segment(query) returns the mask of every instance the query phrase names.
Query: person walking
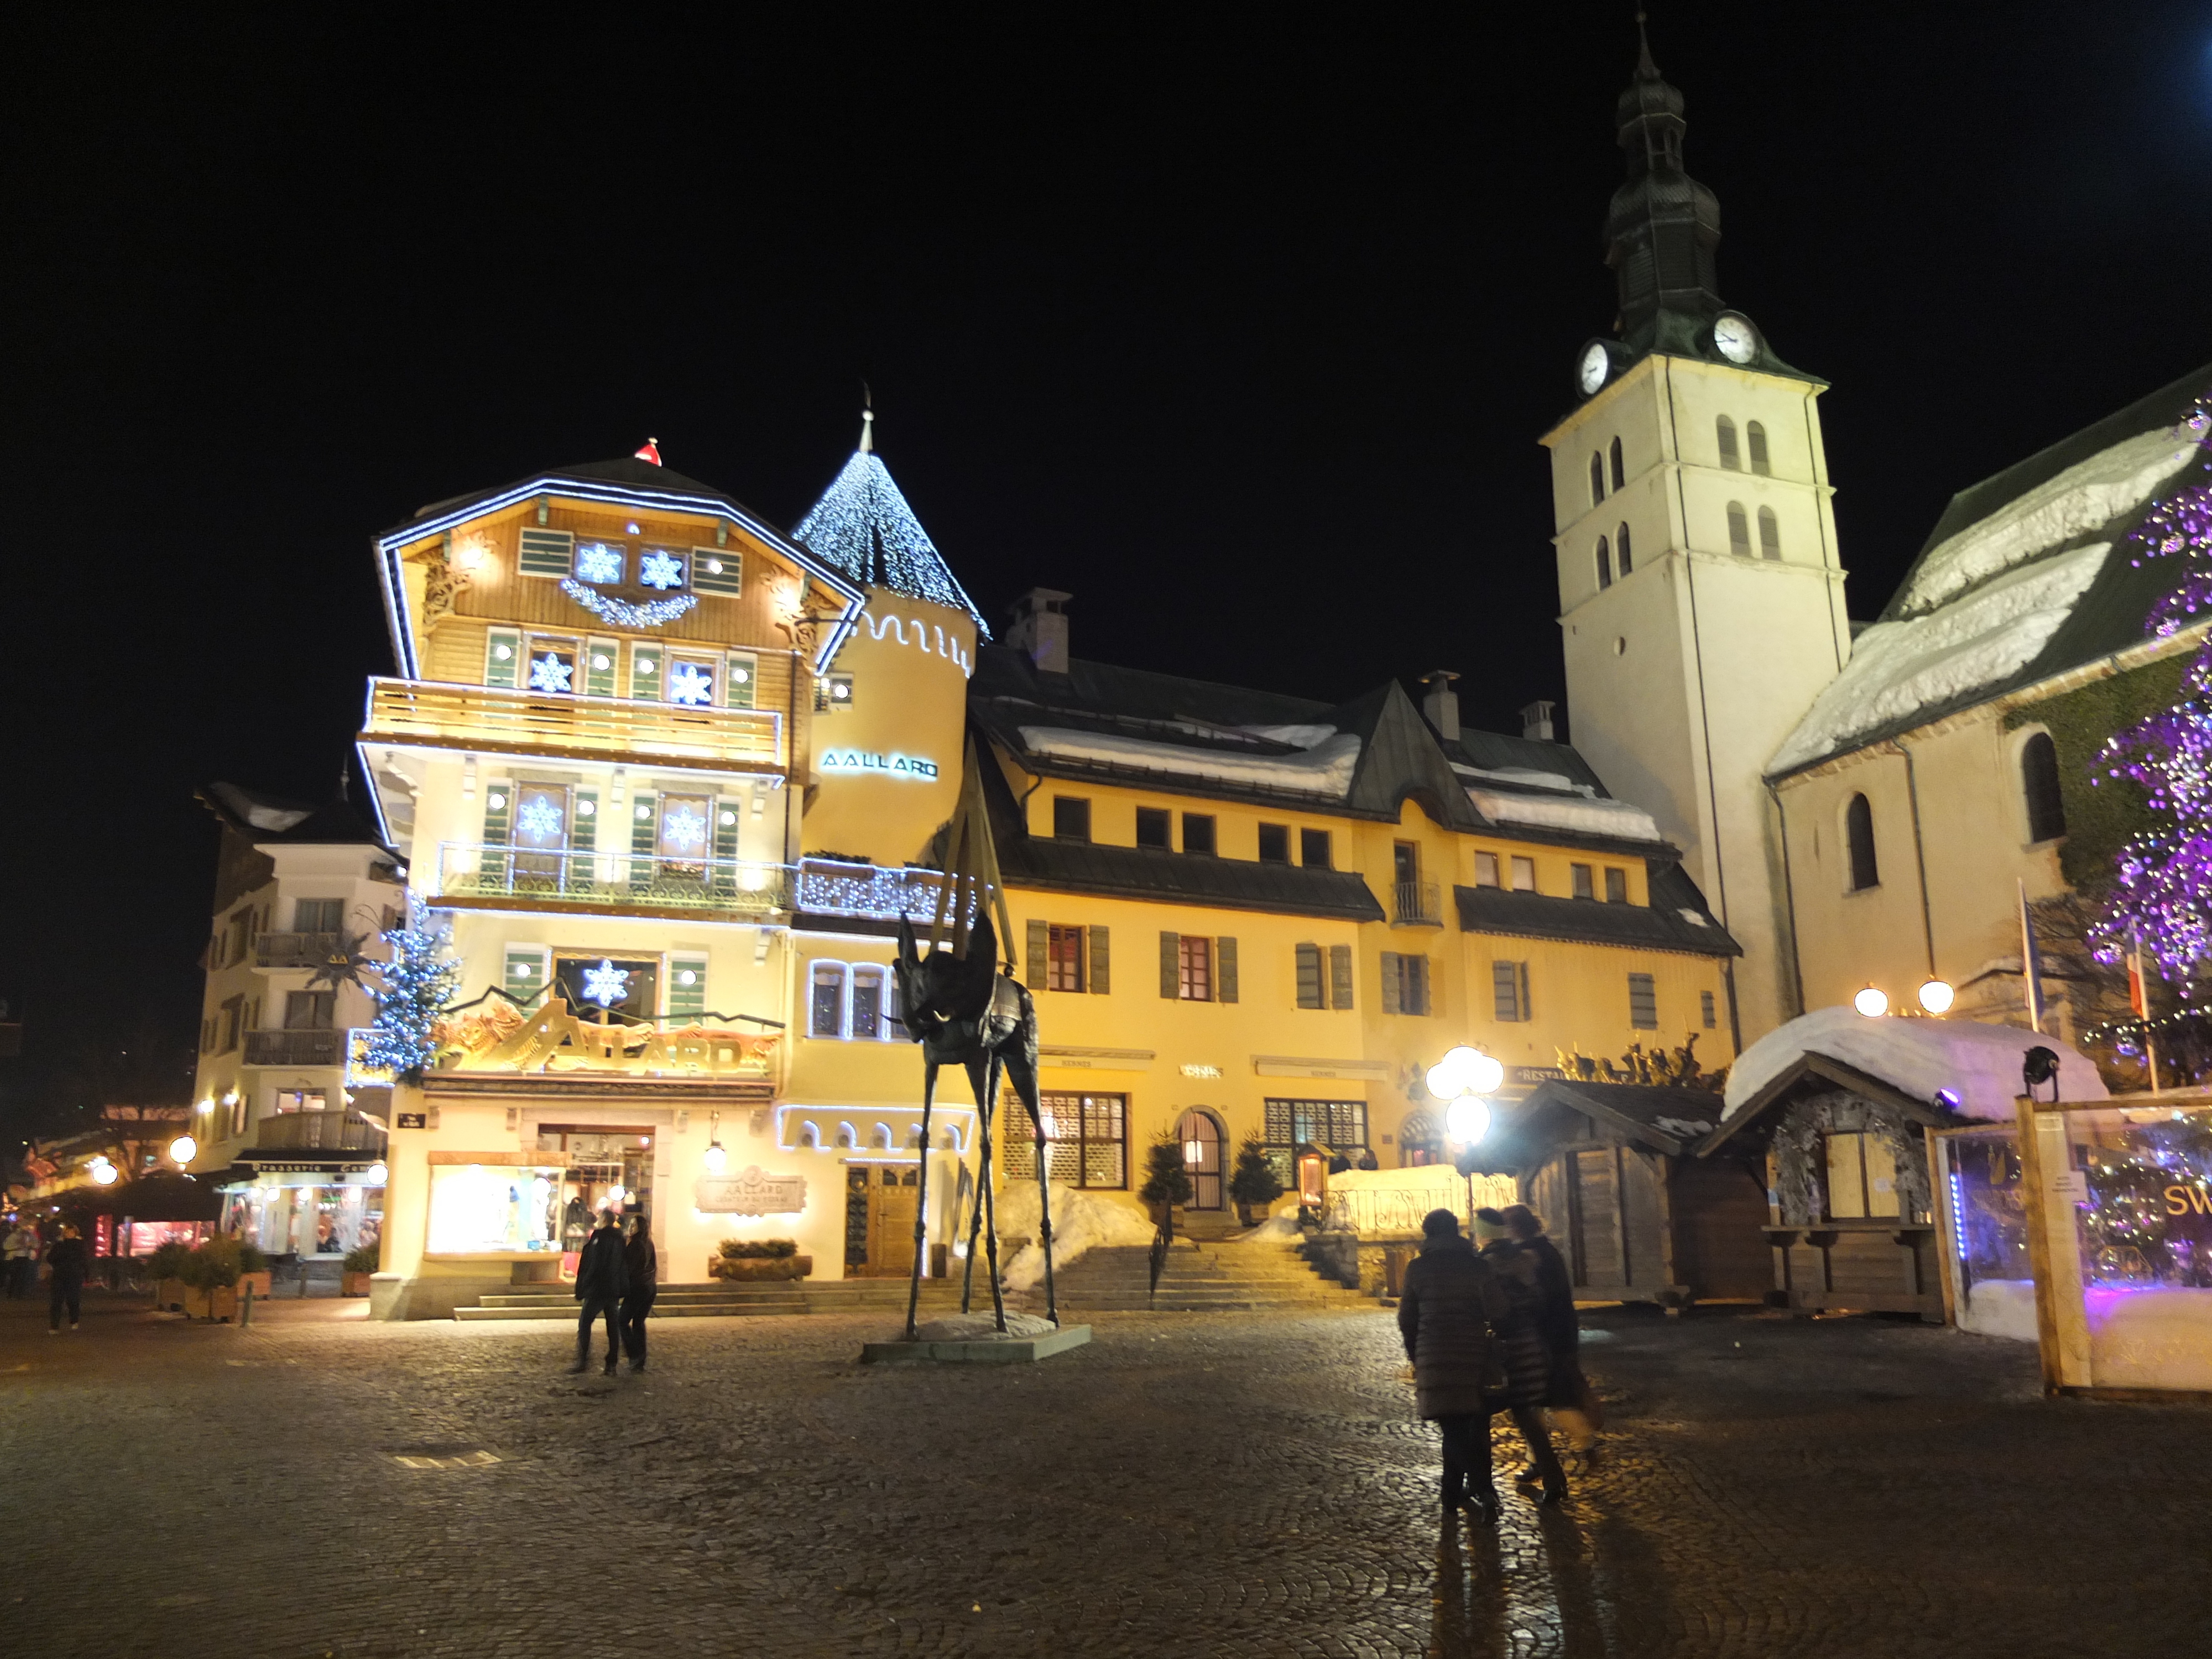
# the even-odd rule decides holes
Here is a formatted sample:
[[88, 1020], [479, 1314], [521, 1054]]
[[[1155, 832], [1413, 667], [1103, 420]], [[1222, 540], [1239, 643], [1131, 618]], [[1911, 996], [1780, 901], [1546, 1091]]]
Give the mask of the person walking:
[[1515, 1485], [1525, 1493], [1534, 1490], [1540, 1505], [1556, 1504], [1566, 1496], [1565, 1477], [1543, 1419], [1542, 1407], [1550, 1385], [1551, 1363], [1541, 1322], [1542, 1301], [1537, 1256], [1514, 1240], [1504, 1218], [1498, 1209], [1486, 1207], [1474, 1212], [1474, 1231], [1482, 1246], [1479, 1254], [1498, 1277], [1510, 1310], [1497, 1334], [1508, 1382], [1501, 1402], [1529, 1449], [1530, 1462]]
[[626, 1285], [621, 1302], [621, 1343], [633, 1373], [645, 1370], [647, 1353], [646, 1322], [657, 1293], [657, 1255], [646, 1216], [632, 1216], [624, 1255]]
[[1480, 1519], [1495, 1520], [1499, 1505], [1492, 1479], [1488, 1419], [1495, 1353], [1491, 1332], [1510, 1312], [1505, 1296], [1493, 1273], [1460, 1234], [1458, 1216], [1449, 1209], [1437, 1209], [1424, 1217], [1422, 1251], [1406, 1269], [1398, 1312], [1399, 1329], [1413, 1371], [1418, 1409], [1422, 1418], [1437, 1423], [1443, 1443], [1442, 1507], [1446, 1516], [1464, 1504]]
[[614, 1376], [618, 1360], [620, 1306], [627, 1283], [623, 1240], [611, 1209], [599, 1211], [597, 1225], [586, 1241], [580, 1252], [574, 1293], [581, 1308], [578, 1329], [576, 1358], [570, 1374], [580, 1373], [588, 1369], [593, 1323], [604, 1317], [608, 1344], [604, 1374]]
[[1601, 1460], [1595, 1435], [1603, 1424], [1596, 1397], [1581, 1368], [1579, 1359], [1579, 1328], [1571, 1273], [1558, 1248], [1545, 1233], [1542, 1218], [1527, 1205], [1515, 1204], [1500, 1212], [1513, 1238], [1536, 1262], [1540, 1304], [1537, 1316], [1551, 1366], [1544, 1402], [1553, 1423], [1564, 1433], [1584, 1474], [1597, 1468]]
[[58, 1334], [64, 1306], [68, 1314], [70, 1331], [76, 1331], [79, 1326], [82, 1291], [89, 1265], [86, 1247], [76, 1225], [64, 1224], [59, 1239], [46, 1253], [49, 1271], [50, 1334]]
[[4, 1255], [5, 1294], [9, 1299], [25, 1299], [32, 1295], [40, 1250], [40, 1237], [27, 1221], [20, 1218], [6, 1236], [4, 1246], [0, 1246], [0, 1255]]

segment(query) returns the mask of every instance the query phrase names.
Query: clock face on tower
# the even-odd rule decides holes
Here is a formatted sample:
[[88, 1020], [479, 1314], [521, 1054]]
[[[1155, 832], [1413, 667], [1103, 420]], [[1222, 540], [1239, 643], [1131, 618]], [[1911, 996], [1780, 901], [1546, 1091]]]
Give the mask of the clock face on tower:
[[1577, 381], [1584, 396], [1594, 394], [1605, 384], [1610, 372], [1611, 363], [1610, 356], [1602, 342], [1592, 342], [1585, 349], [1577, 362]]
[[1749, 363], [1756, 356], [1759, 349], [1758, 335], [1748, 319], [1737, 313], [1723, 313], [1713, 324], [1713, 338], [1716, 348], [1727, 361], [1739, 365]]

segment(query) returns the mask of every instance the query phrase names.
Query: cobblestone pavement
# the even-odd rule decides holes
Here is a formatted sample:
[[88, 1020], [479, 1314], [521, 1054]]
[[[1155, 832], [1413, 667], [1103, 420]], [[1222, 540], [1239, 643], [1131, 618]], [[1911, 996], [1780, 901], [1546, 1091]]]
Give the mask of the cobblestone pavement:
[[663, 1322], [647, 1375], [565, 1376], [570, 1337], [551, 1324], [370, 1326], [357, 1303], [265, 1309], [251, 1328], [210, 1328], [95, 1298], [81, 1334], [47, 1338], [41, 1308], [0, 1304], [0, 1652], [28, 1656], [651, 1655], [1738, 1655], [1758, 1659], [2204, 1653], [2212, 1622], [2203, 1565], [2212, 1514], [2212, 1410], [2041, 1401], [2029, 1350], [1950, 1332], [1887, 1322], [1593, 1313], [1589, 1366], [1610, 1401], [1609, 1467], [1581, 1484], [1569, 1508], [1541, 1516], [1511, 1494], [1496, 1531], [1439, 1523], [1433, 1437], [1412, 1418], [1389, 1315], [1099, 1316], [1092, 1346], [1032, 1368], [861, 1368], [853, 1362], [876, 1316]]

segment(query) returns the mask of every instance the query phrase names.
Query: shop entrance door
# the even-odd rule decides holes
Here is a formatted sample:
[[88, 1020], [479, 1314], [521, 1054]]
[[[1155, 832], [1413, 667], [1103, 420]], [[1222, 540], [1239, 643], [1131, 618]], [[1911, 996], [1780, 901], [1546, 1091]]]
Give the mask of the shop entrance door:
[[917, 1165], [857, 1165], [849, 1166], [846, 1273], [848, 1277], [908, 1278], [914, 1262], [914, 1231], [919, 1194], [919, 1176]]
[[538, 1146], [546, 1163], [561, 1164], [563, 1173], [557, 1199], [562, 1277], [574, 1279], [579, 1255], [602, 1207], [615, 1204], [624, 1219], [637, 1215], [650, 1227], [653, 1152], [651, 1133], [633, 1128], [548, 1125], [540, 1128]]
[[1193, 1191], [1188, 1207], [1200, 1211], [1223, 1210], [1223, 1139], [1221, 1127], [1209, 1113], [1194, 1109], [1182, 1115], [1176, 1133], [1182, 1148], [1185, 1167]]

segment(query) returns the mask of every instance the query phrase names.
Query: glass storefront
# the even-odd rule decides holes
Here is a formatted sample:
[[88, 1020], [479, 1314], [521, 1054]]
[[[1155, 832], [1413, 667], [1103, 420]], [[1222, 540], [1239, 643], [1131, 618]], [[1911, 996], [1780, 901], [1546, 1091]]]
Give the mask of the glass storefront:
[[556, 1164], [523, 1165], [474, 1164], [430, 1167], [428, 1251], [433, 1255], [554, 1252], [561, 1249], [562, 1169]]
[[383, 1224], [384, 1188], [331, 1182], [327, 1176], [300, 1175], [264, 1176], [254, 1184], [225, 1189], [222, 1229], [273, 1255], [342, 1256], [359, 1246], [378, 1243]]

